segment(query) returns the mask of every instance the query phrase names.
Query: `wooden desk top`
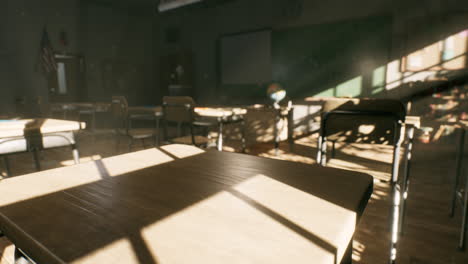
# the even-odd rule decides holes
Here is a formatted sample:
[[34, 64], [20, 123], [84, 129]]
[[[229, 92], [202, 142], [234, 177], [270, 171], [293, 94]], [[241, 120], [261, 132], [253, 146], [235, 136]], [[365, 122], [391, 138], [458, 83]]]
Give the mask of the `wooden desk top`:
[[205, 152], [195, 147], [183, 145], [168, 145], [159, 149], [155, 148], [82, 164], [5, 179], [0, 185], [0, 229], [20, 248], [39, 263], [269, 263], [335, 263], [339, 263], [354, 232], [357, 219], [362, 213], [372, 192], [372, 176], [354, 172], [239, 154], [211, 151]]
[[198, 115], [204, 117], [229, 117], [235, 115], [242, 115], [246, 114], [247, 110], [243, 108], [217, 107], [195, 107], [194, 112]]
[[418, 116], [406, 116], [405, 118], [405, 122], [404, 122], [405, 124], [414, 126], [416, 128], [420, 128], [421, 124], [421, 118]]
[[8, 120], [3, 120], [0, 124], [0, 138], [17, 137], [25, 136], [24, 135], [29, 132], [34, 133], [39, 133], [39, 132], [43, 134], [60, 132], [73, 131], [84, 129], [87, 125], [83, 122], [71, 121], [67, 120], [49, 119], [37, 118], [39, 119], [30, 119]]
[[[242, 115], [246, 114], [247, 110], [243, 108], [223, 107], [195, 107], [194, 111], [197, 116], [204, 117], [230, 117], [236, 115]], [[162, 107], [157, 106], [155, 107], [129, 107], [129, 112], [133, 113], [144, 112], [149, 112], [147, 111], [153, 112], [157, 116], [162, 116]]]

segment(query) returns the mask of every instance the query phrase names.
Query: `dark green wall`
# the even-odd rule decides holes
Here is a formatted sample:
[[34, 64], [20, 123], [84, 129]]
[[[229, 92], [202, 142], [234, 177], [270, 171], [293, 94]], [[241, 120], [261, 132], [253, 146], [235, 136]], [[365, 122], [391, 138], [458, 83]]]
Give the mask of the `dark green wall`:
[[[293, 97], [300, 97], [317, 95], [324, 91], [329, 91], [329, 95], [367, 96], [371, 85], [369, 71], [387, 63], [390, 48], [391, 20], [384, 17], [357, 20], [345, 21], [336, 23], [306, 26], [275, 31], [273, 33], [272, 43], [273, 75], [275, 80], [280, 82], [287, 90], [289, 95]], [[328, 90], [338, 86], [338, 89]]]
[[[376, 82], [374, 71], [388, 62], [390, 47], [391, 28], [392, 22], [389, 17], [373, 17], [371, 18], [343, 21], [338, 23], [331, 23], [272, 30], [272, 80], [281, 83], [291, 98], [298, 98], [316, 95], [341, 96], [371, 96]], [[228, 97], [235, 101], [241, 101], [243, 96], [247, 101], [254, 100], [260, 101], [265, 99], [265, 90], [267, 83], [261, 84], [254, 83], [239, 85], [219, 85], [221, 95]]]

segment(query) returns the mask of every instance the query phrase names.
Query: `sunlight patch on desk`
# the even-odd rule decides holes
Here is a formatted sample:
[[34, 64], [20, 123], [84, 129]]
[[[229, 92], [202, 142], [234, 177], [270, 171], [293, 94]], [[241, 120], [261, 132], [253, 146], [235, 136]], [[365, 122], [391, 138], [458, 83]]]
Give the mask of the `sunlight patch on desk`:
[[130, 241], [126, 238], [123, 238], [112, 242], [103, 247], [97, 249], [73, 261], [75, 263], [85, 264], [104, 263], [139, 263], [138, 259], [134, 251]]
[[[155, 148], [154, 148], [107, 158], [99, 161], [101, 166], [96, 166], [95, 162], [89, 162], [76, 165], [38, 172], [10, 178], [3, 179], [0, 185], [0, 191], [3, 195], [0, 198], [0, 206], [4, 206], [35, 198], [57, 192], [62, 191], [102, 180], [104, 177], [115, 177], [154, 166], [173, 161], [175, 159]], [[16, 188], [11, 188], [10, 185], [15, 186], [18, 184], [25, 187], [20, 189]], [[103, 175], [103, 170], [105, 170], [105, 175]], [[171, 153], [178, 153], [174, 151]]]
[[[307, 230], [314, 230], [314, 234], [333, 245], [338, 246], [338, 259], [342, 258], [348, 242], [352, 237], [356, 223], [356, 213], [352, 211], [325, 200], [302, 191], [263, 175], [258, 175], [238, 185], [234, 188], [238, 191], [271, 210], [281, 215], [285, 218]], [[336, 228], [337, 226], [344, 227], [340, 229]]]
[[[333, 263], [336, 254], [339, 261], [352, 236], [356, 222], [356, 213], [262, 175], [258, 175], [236, 186], [230, 191], [222, 191], [142, 229], [142, 236], [151, 253], [158, 259], [158, 263], [221, 263], [227, 260], [231, 263], [264, 263], [267, 259], [269, 263], [310, 263], [311, 258], [317, 263]], [[317, 243], [309, 237], [316, 237], [324, 242]], [[327, 248], [323, 244], [332, 245], [333, 249]], [[336, 217], [329, 217], [332, 213]]]
[[[117, 156], [110, 157], [102, 160], [103, 164], [106, 168], [109, 176], [118, 176], [124, 174], [158, 165], [169, 162], [175, 160], [167, 154], [160, 150], [156, 148], [151, 148], [153, 149], [148, 149]], [[176, 156], [176, 152], [171, 150], [170, 154]]]

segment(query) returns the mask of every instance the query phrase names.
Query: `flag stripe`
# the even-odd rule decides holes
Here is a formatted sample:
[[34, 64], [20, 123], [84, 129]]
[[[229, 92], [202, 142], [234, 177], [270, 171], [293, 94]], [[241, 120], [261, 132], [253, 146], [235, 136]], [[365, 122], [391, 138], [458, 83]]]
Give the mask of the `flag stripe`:
[[41, 45], [41, 53], [40, 55], [41, 59], [41, 63], [43, 70], [47, 73], [49, 73], [57, 70], [57, 66], [55, 61], [53, 49], [49, 38], [47, 30], [44, 28], [42, 36]]

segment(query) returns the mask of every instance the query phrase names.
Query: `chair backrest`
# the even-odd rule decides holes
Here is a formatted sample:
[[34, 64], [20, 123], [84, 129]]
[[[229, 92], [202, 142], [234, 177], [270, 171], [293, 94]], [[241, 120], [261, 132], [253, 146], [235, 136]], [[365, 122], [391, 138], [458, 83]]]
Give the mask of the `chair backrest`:
[[195, 102], [194, 102], [193, 98], [186, 96], [164, 96], [163, 99], [163, 112], [165, 121], [171, 122], [182, 123], [189, 123], [193, 122]]
[[400, 133], [399, 124], [405, 121], [406, 113], [405, 107], [399, 100], [385, 99], [341, 99], [337, 98], [325, 101], [322, 110], [322, 121], [321, 134], [334, 141], [386, 144], [394, 144], [395, 140], [399, 138]]
[[114, 121], [114, 125], [118, 128], [125, 128], [126, 126], [127, 119], [128, 113], [128, 103], [125, 97], [123, 96], [112, 96], [111, 107], [111, 111]]

